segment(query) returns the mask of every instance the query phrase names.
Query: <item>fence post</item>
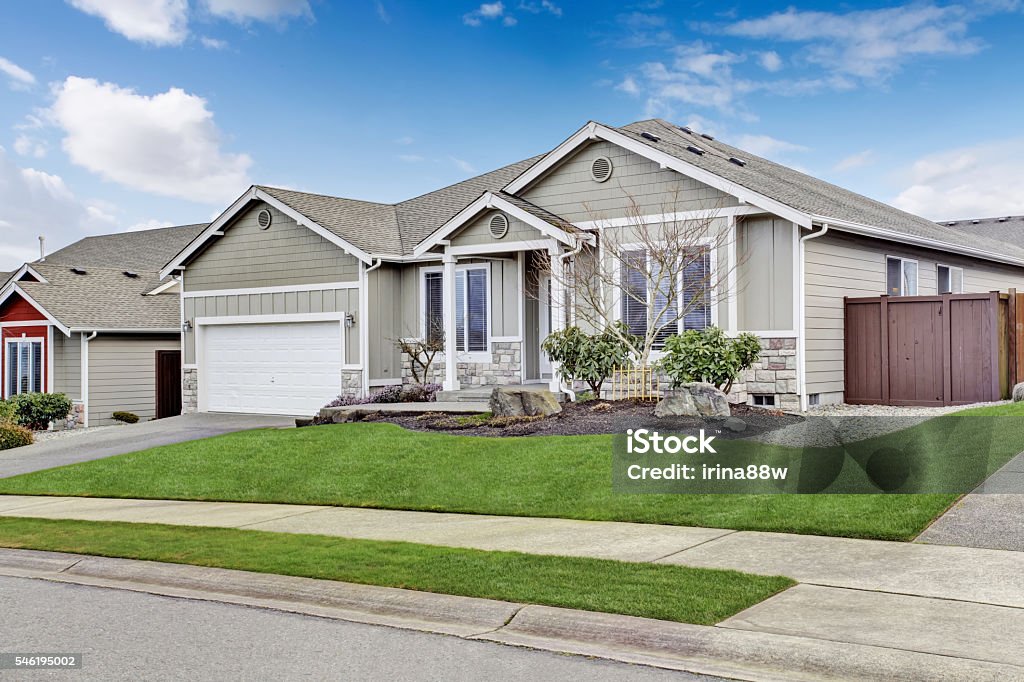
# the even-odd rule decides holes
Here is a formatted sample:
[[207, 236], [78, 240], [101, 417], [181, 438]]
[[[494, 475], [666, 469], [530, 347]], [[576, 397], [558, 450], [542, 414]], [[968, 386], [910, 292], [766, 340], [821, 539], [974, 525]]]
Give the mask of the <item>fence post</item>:
[[888, 405], [890, 400], [889, 369], [889, 352], [888, 313], [887, 309], [888, 303], [887, 296], [883, 295], [880, 299], [881, 360], [880, 364], [881, 368], [881, 383], [882, 403]]
[[991, 291], [988, 296], [989, 304], [989, 321], [991, 333], [990, 347], [992, 367], [991, 376], [991, 400], [996, 401], [1002, 399], [999, 365], [999, 344], [1000, 340], [999, 327], [999, 311], [1000, 291]]
[[1011, 388], [1019, 382], [1018, 376], [1021, 369], [1018, 365], [1017, 304], [1017, 293], [1015, 288], [1009, 288], [1009, 295], [1007, 317], [1008, 341], [1008, 351], [1009, 383]]
[[952, 316], [951, 305], [951, 294], [942, 294], [942, 308], [940, 312], [943, 318], [941, 327], [943, 336], [942, 344], [943, 360], [943, 405], [952, 405], [952, 329], [951, 320]]

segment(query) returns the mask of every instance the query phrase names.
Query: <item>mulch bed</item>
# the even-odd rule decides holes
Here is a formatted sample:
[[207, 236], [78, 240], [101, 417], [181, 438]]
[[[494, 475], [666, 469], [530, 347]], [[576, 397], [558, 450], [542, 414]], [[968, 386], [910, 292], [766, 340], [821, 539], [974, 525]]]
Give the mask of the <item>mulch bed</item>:
[[745, 438], [803, 421], [803, 417], [788, 414], [778, 411], [739, 405], [731, 406], [732, 418], [655, 418], [654, 413], [655, 402], [631, 401], [591, 401], [584, 403], [564, 403], [562, 413], [546, 418], [500, 418], [488, 420], [479, 417], [429, 413], [418, 415], [378, 413], [366, 415], [362, 421], [394, 423], [410, 430], [440, 432], [453, 434], [498, 437], [535, 435], [588, 435], [624, 433], [626, 429], [646, 428], [663, 432], [688, 431], [703, 428], [721, 431], [721, 437]]

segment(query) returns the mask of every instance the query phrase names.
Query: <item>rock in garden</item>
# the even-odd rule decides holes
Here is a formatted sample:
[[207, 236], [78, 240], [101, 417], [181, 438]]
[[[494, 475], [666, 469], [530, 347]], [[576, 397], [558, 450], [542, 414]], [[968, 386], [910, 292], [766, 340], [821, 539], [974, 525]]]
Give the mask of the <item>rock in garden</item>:
[[491, 394], [489, 406], [491, 412], [495, 417], [514, 416], [542, 416], [546, 417], [561, 412], [562, 408], [552, 392], [547, 390], [529, 390], [524, 388], [510, 387], [496, 387]]
[[697, 382], [682, 385], [681, 389], [677, 389], [677, 393], [688, 392], [691, 397], [696, 408], [701, 415], [707, 417], [728, 417], [732, 415], [726, 394], [711, 384]]
[[678, 394], [669, 396], [659, 401], [655, 408], [654, 415], [659, 418], [672, 417], [699, 417], [700, 414], [690, 393], [682, 390]]
[[1015, 402], [1024, 402], [1024, 382], [1015, 385], [1013, 389], [1012, 396], [1012, 400]]

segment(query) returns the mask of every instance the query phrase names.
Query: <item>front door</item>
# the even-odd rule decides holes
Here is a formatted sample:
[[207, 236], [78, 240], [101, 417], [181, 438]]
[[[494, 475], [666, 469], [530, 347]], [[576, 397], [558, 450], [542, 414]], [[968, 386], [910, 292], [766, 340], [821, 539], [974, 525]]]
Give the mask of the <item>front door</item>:
[[156, 354], [156, 418], [160, 419], [181, 414], [182, 409], [181, 390], [181, 352], [177, 350], [158, 350]]
[[538, 284], [538, 301], [539, 333], [538, 344], [540, 377], [544, 378], [551, 375], [552, 370], [550, 359], [540, 346], [550, 333], [552, 318], [550, 301], [551, 291], [551, 282], [550, 275], [545, 274], [540, 276]]

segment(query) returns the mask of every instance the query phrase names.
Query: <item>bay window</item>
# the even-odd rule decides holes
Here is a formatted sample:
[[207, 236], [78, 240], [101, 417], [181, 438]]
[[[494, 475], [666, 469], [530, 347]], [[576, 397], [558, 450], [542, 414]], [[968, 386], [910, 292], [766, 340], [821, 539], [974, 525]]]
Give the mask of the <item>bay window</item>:
[[43, 344], [41, 339], [16, 338], [5, 340], [5, 354], [6, 396], [9, 397], [17, 394], [43, 391]]
[[[489, 348], [488, 320], [489, 313], [488, 271], [486, 267], [474, 266], [460, 266], [456, 271], [455, 289], [456, 311], [456, 349], [460, 352], [487, 352]], [[431, 342], [438, 342], [444, 337], [443, 284], [443, 272], [428, 270], [423, 273], [424, 307], [424, 338]]]
[[[624, 252], [621, 261], [620, 285], [622, 290], [620, 316], [632, 334], [645, 337], [649, 329], [658, 328], [654, 348], [661, 348], [668, 337], [690, 329], [702, 330], [712, 325], [709, 290], [711, 273], [710, 250], [702, 247], [684, 255], [681, 260], [683, 266], [672, 268], [665, 272], [657, 263], [652, 262], [645, 249], [637, 249]], [[652, 324], [647, 318], [651, 312], [659, 318]], [[671, 280], [674, 274], [681, 280], [673, 287]]]

